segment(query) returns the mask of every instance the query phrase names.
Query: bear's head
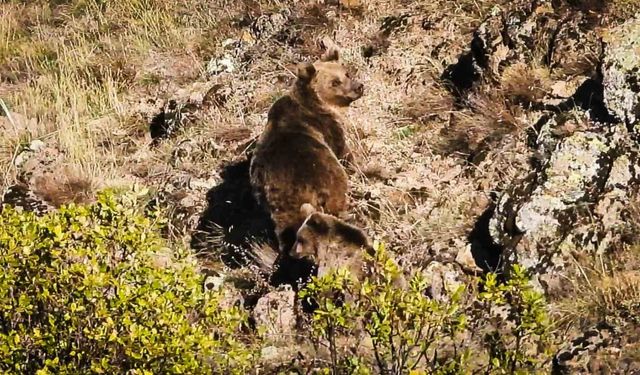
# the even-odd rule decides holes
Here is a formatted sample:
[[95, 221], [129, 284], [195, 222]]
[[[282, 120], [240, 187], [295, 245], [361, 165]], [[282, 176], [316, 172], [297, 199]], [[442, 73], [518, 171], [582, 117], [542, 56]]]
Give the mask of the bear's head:
[[[360, 229], [344, 222], [334, 216], [318, 212], [309, 204], [303, 204], [300, 211], [306, 215], [306, 219], [297, 232], [296, 241], [290, 252], [290, 256], [295, 259], [307, 259], [318, 266], [318, 275], [322, 276], [328, 269], [344, 266], [350, 267], [350, 264], [359, 264], [363, 250], [371, 252], [372, 247], [366, 234]], [[359, 272], [359, 270], [353, 269], [352, 271]]]
[[320, 60], [314, 63], [302, 63], [298, 66], [297, 83], [304, 93], [315, 95], [321, 102], [331, 106], [342, 107], [347, 107], [354, 101], [362, 97], [364, 89], [364, 85], [360, 82], [352, 78], [348, 70], [339, 60], [339, 51], [334, 47], [330, 47], [323, 55]]

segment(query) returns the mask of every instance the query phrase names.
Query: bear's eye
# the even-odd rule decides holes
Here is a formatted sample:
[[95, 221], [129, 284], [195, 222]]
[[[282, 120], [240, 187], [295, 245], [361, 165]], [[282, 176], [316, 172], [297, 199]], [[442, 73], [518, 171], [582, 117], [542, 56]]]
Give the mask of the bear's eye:
[[336, 87], [340, 85], [341, 83], [339, 79], [333, 79], [331, 83], [332, 87]]

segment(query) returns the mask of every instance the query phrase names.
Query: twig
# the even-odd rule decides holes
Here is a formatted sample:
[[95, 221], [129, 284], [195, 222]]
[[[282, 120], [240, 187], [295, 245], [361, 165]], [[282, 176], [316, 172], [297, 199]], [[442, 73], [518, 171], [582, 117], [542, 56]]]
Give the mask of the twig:
[[[15, 146], [11, 160], [11, 161], [6, 170], [1, 183], [3, 186], [8, 184], [8, 179], [18, 154], [19, 146]], [[15, 132], [17, 127], [13, 118], [9, 110], [4, 101], [0, 97], [0, 107], [5, 114], [12, 126]]]

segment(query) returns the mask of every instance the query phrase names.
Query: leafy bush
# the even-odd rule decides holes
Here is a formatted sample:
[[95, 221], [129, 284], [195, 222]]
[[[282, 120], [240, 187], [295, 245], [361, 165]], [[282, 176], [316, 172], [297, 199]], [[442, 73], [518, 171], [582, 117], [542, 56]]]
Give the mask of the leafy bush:
[[[348, 373], [369, 374], [375, 369], [381, 374], [400, 374], [413, 373], [429, 364], [433, 372], [442, 373], [456, 372], [464, 367], [465, 351], [456, 349], [441, 357], [442, 349], [446, 344], [456, 348], [456, 335], [465, 328], [466, 318], [460, 304], [464, 288], [459, 288], [448, 301], [440, 301], [429, 298], [426, 293], [427, 281], [419, 272], [411, 277], [408, 288], [399, 288], [397, 281], [402, 276], [398, 266], [389, 258], [382, 244], [377, 244], [375, 254], [369, 258], [371, 266], [368, 278], [360, 282], [353, 279], [347, 270], [339, 269], [321, 278], [316, 278], [300, 293], [302, 298], [314, 298], [320, 307], [314, 312], [312, 323], [313, 333], [318, 341], [326, 343], [331, 355], [331, 370], [335, 373]], [[361, 330], [371, 339], [373, 358], [358, 358], [348, 354], [335, 343], [340, 334], [346, 337], [355, 335]], [[334, 299], [335, 294], [347, 295], [344, 301]]]
[[543, 354], [549, 359], [550, 322], [547, 313], [547, 306], [542, 294], [534, 289], [530, 283], [530, 279], [525, 269], [518, 265], [514, 265], [506, 282], [499, 283], [496, 275], [491, 273], [486, 276], [482, 283], [484, 290], [479, 296], [479, 300], [482, 304], [481, 311], [485, 312], [484, 319], [491, 323], [491, 329], [486, 333], [485, 342], [489, 355], [488, 372], [494, 374], [526, 374], [538, 372], [545, 363], [539, 360], [539, 354]]
[[157, 254], [169, 252], [158, 235], [158, 220], [141, 214], [136, 203], [139, 195], [127, 194], [117, 197], [111, 192], [100, 193], [96, 204], [84, 206], [70, 205], [43, 217], [5, 207], [0, 214], [0, 264], [4, 265], [0, 278], [0, 372], [10, 374], [114, 374], [247, 373], [255, 356], [250, 347], [240, 340], [247, 319], [243, 312], [234, 308], [225, 310], [218, 308], [219, 296], [205, 293], [200, 275], [183, 250], [171, 255], [171, 266], [157, 266]]
[[[396, 281], [401, 273], [397, 265], [391, 261], [382, 245], [378, 244], [374, 256], [370, 258], [369, 278], [361, 281], [355, 280], [346, 269], [338, 269], [320, 278], [314, 278], [300, 293], [301, 298], [313, 298], [319, 305], [312, 318], [312, 338], [319, 344], [326, 347], [330, 356], [325, 374], [459, 374], [477, 372], [496, 374], [533, 373], [545, 364], [539, 360], [541, 355], [549, 359], [548, 346], [549, 321], [543, 296], [531, 287], [528, 276], [521, 267], [515, 266], [509, 281], [499, 284], [497, 275], [489, 273], [480, 283], [484, 290], [480, 294], [471, 293], [460, 287], [445, 300], [430, 299], [426, 292], [429, 285], [421, 273], [413, 274], [406, 288], [399, 288]], [[362, 333], [371, 341], [370, 352], [362, 352], [366, 341], [359, 339]], [[348, 350], [349, 339], [361, 351]], [[483, 335], [481, 340], [471, 341], [477, 332]]]

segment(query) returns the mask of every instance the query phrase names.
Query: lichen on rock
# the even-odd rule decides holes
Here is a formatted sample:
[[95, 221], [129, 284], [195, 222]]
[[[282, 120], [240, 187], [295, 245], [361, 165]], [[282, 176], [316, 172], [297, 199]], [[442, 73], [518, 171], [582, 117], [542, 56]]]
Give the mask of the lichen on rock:
[[602, 66], [605, 101], [608, 108], [621, 120], [630, 125], [636, 124], [640, 118], [640, 18], [635, 18], [610, 31], [605, 37], [605, 54]]
[[[508, 255], [509, 260], [534, 269], [543, 269], [550, 266], [544, 264], [553, 253], [555, 247], [564, 237], [571, 227], [573, 220], [572, 215], [580, 203], [589, 200], [591, 195], [597, 192], [602, 184], [599, 179], [603, 169], [608, 169], [610, 164], [608, 153], [612, 147], [605, 135], [594, 132], [578, 132], [560, 141], [544, 167], [538, 174], [533, 189], [521, 189], [531, 191], [529, 195], [521, 196], [520, 201], [510, 207], [514, 225], [512, 229], [513, 233], [523, 233], [522, 239]], [[494, 233], [502, 231], [497, 227], [508, 219], [495, 216], [492, 221]], [[506, 193], [497, 204], [503, 208], [513, 197]]]
[[[640, 29], [637, 21], [630, 21], [616, 29], [608, 36], [602, 64], [602, 82], [596, 74], [582, 85], [582, 90], [592, 89], [596, 95], [576, 92], [568, 102], [550, 112], [545, 113], [535, 126], [531, 127], [534, 140], [531, 145], [535, 151], [532, 173], [503, 192], [496, 204], [489, 222], [489, 232], [493, 241], [504, 249], [503, 258], [505, 267], [517, 262], [530, 269], [547, 290], [552, 286], [553, 275], [565, 268], [568, 259], [576, 252], [603, 254], [624, 242], [624, 233], [628, 230], [625, 217], [638, 176], [638, 146], [630, 126], [637, 122], [639, 105], [638, 74]], [[622, 123], [607, 114], [615, 114]]]

